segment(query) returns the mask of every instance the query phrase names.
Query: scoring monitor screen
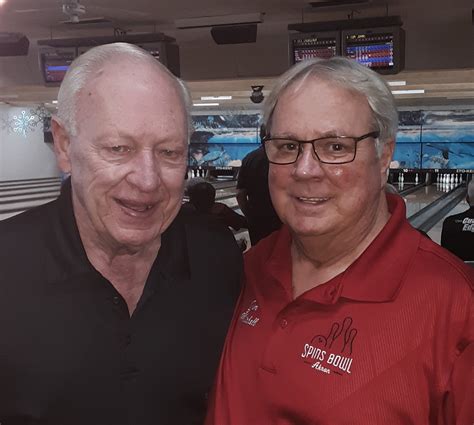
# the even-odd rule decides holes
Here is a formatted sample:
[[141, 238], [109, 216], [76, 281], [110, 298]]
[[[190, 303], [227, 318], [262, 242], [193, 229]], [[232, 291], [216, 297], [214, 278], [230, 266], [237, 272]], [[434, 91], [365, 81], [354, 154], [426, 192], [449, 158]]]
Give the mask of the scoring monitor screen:
[[62, 81], [70, 65], [75, 58], [74, 52], [45, 52], [41, 54], [42, 69], [44, 80], [46, 85], [59, 85]]
[[318, 58], [330, 58], [340, 53], [339, 44], [339, 35], [332, 33], [315, 33], [313, 34], [294, 34], [290, 36], [290, 63], [293, 64], [300, 62], [307, 59]]
[[369, 34], [354, 34], [348, 33], [344, 34], [344, 55], [359, 62], [360, 63], [375, 70], [389, 70], [394, 68], [396, 64], [395, 51], [395, 41], [393, 33], [386, 33], [378, 32]]

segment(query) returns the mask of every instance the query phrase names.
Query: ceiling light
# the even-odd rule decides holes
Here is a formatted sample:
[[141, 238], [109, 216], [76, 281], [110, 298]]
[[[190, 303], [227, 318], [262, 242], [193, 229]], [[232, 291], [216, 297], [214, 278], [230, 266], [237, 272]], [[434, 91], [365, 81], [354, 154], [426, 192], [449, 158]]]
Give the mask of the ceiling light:
[[223, 25], [244, 24], [259, 23], [263, 22], [263, 13], [247, 13], [249, 14], [232, 15], [210, 16], [191, 18], [178, 19], [174, 21], [176, 28], [181, 29], [192, 28], [213, 27]]
[[401, 95], [404, 94], [424, 94], [426, 90], [422, 89], [413, 89], [411, 90], [392, 90], [392, 93], [395, 94]]
[[193, 103], [193, 106], [219, 106], [219, 103]]
[[1, 6], [6, 3], [6, 0], [0, 0], [0, 6]]
[[201, 96], [201, 98], [200, 99], [204, 101], [217, 100], [231, 100], [232, 98], [232, 96]]
[[388, 85], [391, 86], [404, 86], [406, 85], [406, 81], [388, 81]]
[[55, 104], [59, 103], [58, 102], [58, 100], [54, 100], [50, 103]]

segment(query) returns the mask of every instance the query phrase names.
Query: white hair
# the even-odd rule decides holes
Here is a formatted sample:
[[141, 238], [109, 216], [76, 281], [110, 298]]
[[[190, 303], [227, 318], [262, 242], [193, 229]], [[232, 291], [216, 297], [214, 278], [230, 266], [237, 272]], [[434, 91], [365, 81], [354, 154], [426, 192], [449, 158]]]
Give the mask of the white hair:
[[191, 117], [191, 97], [188, 89], [183, 81], [173, 75], [170, 71], [148, 52], [135, 45], [121, 42], [98, 46], [89, 50], [74, 60], [70, 66], [63, 80], [59, 90], [58, 99], [58, 107], [57, 116], [68, 133], [73, 136], [76, 135], [78, 130], [76, 117], [78, 100], [81, 92], [88, 83], [90, 79], [97, 75], [97, 71], [106, 63], [118, 59], [126, 60], [145, 65], [156, 69], [157, 73], [163, 73], [169, 77], [171, 81], [175, 84], [185, 110], [187, 126], [188, 126], [188, 136], [192, 130]]
[[[394, 98], [386, 82], [375, 72], [351, 59], [340, 57], [334, 57], [329, 59], [313, 59], [300, 62], [280, 76], [267, 99], [264, 106], [263, 123], [268, 135], [271, 131], [273, 113], [279, 99], [285, 91], [291, 87], [296, 91], [304, 88], [304, 83], [311, 78], [319, 79], [361, 94], [366, 98], [372, 111], [374, 128], [380, 133], [376, 141], [377, 152], [380, 156], [382, 144], [390, 140], [395, 140], [398, 126], [398, 114]], [[324, 99], [315, 99], [315, 101], [324, 102]]]

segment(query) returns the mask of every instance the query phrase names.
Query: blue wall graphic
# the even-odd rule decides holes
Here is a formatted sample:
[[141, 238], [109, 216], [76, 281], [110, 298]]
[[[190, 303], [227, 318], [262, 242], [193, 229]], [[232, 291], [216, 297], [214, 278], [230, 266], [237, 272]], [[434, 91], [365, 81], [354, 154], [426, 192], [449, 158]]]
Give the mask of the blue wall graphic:
[[399, 128], [396, 146], [391, 168], [432, 169], [453, 169], [474, 170], [474, 110], [460, 110], [456, 111], [403, 111], [399, 113]]

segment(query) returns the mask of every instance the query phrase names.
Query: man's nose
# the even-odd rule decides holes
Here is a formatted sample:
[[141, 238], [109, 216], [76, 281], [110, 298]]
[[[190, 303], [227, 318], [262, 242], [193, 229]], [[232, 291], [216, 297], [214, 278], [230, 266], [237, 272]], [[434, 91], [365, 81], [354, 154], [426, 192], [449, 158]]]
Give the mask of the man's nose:
[[309, 178], [320, 177], [324, 175], [324, 171], [322, 165], [313, 149], [312, 145], [309, 143], [307, 144], [301, 145], [301, 150], [299, 155], [295, 163], [294, 162], [293, 176], [300, 179]]
[[153, 191], [157, 189], [161, 181], [161, 170], [159, 160], [152, 150], [146, 150], [138, 153], [132, 164], [133, 168], [128, 178], [129, 182], [131, 183], [142, 191], [147, 192]]

